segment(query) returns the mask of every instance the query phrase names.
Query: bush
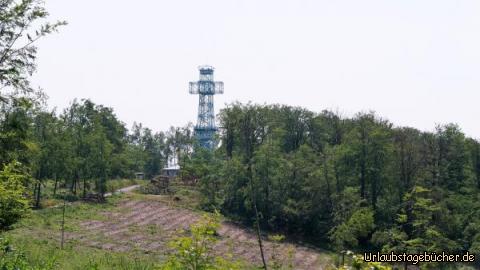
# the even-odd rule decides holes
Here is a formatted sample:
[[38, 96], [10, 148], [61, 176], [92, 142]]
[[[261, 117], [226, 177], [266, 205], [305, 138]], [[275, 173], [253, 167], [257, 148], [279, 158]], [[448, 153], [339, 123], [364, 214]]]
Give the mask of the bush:
[[350, 252], [349, 253], [348, 251], [347, 256], [349, 256], [349, 260], [351, 261], [351, 266], [349, 266], [343, 265], [336, 269], [340, 270], [392, 270], [392, 267], [376, 262], [366, 262], [364, 261], [364, 257], [361, 255], [357, 255]]
[[335, 227], [331, 232], [330, 238], [334, 242], [337, 247], [341, 249], [348, 248], [356, 248], [359, 243], [359, 239], [367, 237], [374, 229], [375, 225], [374, 224], [373, 210], [369, 208], [360, 208], [354, 212], [350, 218], [345, 222]]
[[56, 264], [55, 262], [55, 258], [47, 258], [47, 260], [43, 261], [39, 264], [32, 265], [27, 259], [23, 252], [14, 249], [8, 240], [2, 239], [0, 237], [0, 269], [5, 270], [51, 270], [55, 269]]
[[164, 189], [162, 189], [155, 185], [151, 183], [146, 184], [148, 185], [142, 186], [138, 189], [139, 193], [144, 194], [156, 195], [165, 194], [165, 193]]
[[16, 161], [6, 165], [0, 172], [0, 232], [7, 229], [27, 213], [29, 209], [29, 202], [26, 189], [25, 184], [29, 178], [28, 174], [23, 172], [21, 164]]
[[187, 269], [204, 270], [221, 270], [228, 269], [233, 270], [244, 269], [242, 263], [238, 261], [234, 261], [229, 255], [226, 259], [215, 255], [214, 256], [213, 247], [217, 240], [217, 230], [220, 226], [219, 217], [218, 212], [214, 217], [206, 215], [198, 222], [190, 226], [190, 236], [177, 236], [170, 244], [174, 251], [170, 256], [165, 264], [159, 266], [158, 270], [183, 270]]

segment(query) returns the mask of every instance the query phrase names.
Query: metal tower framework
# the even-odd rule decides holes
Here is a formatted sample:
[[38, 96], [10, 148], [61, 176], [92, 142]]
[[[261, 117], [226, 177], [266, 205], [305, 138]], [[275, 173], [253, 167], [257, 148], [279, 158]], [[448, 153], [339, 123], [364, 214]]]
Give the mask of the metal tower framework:
[[224, 90], [224, 86], [223, 82], [214, 81], [214, 68], [211, 66], [199, 66], [200, 76], [199, 81], [189, 83], [189, 94], [199, 94], [199, 103], [197, 123], [194, 129], [195, 135], [201, 147], [212, 149], [215, 147], [215, 132], [218, 130], [215, 123], [214, 100], [214, 94], [223, 94]]

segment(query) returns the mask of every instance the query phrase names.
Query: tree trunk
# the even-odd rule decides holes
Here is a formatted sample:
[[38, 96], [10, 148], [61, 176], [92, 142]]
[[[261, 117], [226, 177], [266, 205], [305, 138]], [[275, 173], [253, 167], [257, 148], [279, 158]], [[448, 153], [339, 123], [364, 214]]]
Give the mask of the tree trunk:
[[379, 181], [378, 180], [377, 175], [375, 175], [372, 180], [371, 187], [371, 196], [372, 196], [371, 200], [372, 206], [374, 211], [376, 211], [376, 207], [378, 192], [377, 186]]
[[250, 189], [250, 198], [252, 201], [254, 207], [256, 224], [256, 229], [260, 252], [264, 269], [267, 270], [267, 266], [265, 258], [263, 249], [263, 245], [261, 237], [259, 221], [259, 216], [257, 208], [256, 195], [254, 192], [253, 183], [253, 179], [252, 162], [254, 150], [254, 132], [252, 126], [251, 120], [252, 121], [251, 117], [248, 112], [244, 119], [243, 126], [243, 133], [246, 139], [245, 146], [247, 169], [247, 176], [249, 181]]
[[86, 198], [87, 192], [86, 187], [87, 185], [86, 184], [86, 180], [84, 177], [83, 182], [83, 198]]
[[260, 229], [259, 222], [259, 215], [257, 209], [256, 203], [254, 201], [254, 207], [256, 215], [256, 229], [259, 246], [262, 260], [263, 266], [264, 269], [267, 270], [267, 266], [263, 249], [263, 244], [262, 242]]
[[362, 199], [366, 199], [366, 177], [367, 147], [367, 134], [366, 127], [361, 126], [362, 130], [359, 132], [361, 132], [360, 136], [361, 144], [361, 148], [360, 167], [360, 194]]
[[[270, 176], [269, 172], [270, 172], [269, 168], [270, 164], [270, 151], [271, 149], [268, 150], [266, 157], [266, 169], [264, 181], [265, 195], [265, 215], [266, 219], [269, 220], [271, 216], [270, 205]], [[268, 142], [269, 147], [271, 146], [270, 141], [269, 139]]]
[[324, 177], [327, 185], [327, 194], [329, 205], [329, 211], [333, 205], [331, 193], [330, 179], [329, 179], [327, 163], [327, 158], [325, 154], [324, 153], [323, 157]]
[[40, 204], [41, 192], [41, 184], [39, 181], [37, 184], [37, 190], [36, 195], [35, 206], [36, 208], [40, 208]]
[[64, 241], [65, 223], [65, 219], [66, 201], [66, 194], [64, 194], [63, 199], [63, 208], [62, 219], [61, 236], [61, 249], [65, 248], [64, 247]]
[[54, 187], [53, 194], [55, 197], [56, 193], [58, 184], [58, 180], [55, 172], [54, 176], [55, 182]]
[[360, 194], [362, 199], [365, 199], [366, 197], [365, 191], [366, 181], [366, 175], [365, 177], [366, 171], [366, 167], [363, 161], [362, 161], [361, 165], [360, 180]]
[[477, 182], [477, 186], [480, 190], [480, 145], [476, 143], [475, 150], [474, 165], [476, 178]]
[[78, 173], [75, 173], [75, 175], [73, 179], [72, 178], [72, 183], [70, 189], [71, 193], [75, 195], [76, 195], [76, 185], [78, 177]]
[[264, 253], [263, 247], [263, 243], [261, 237], [260, 224], [259, 226], [260, 217], [258, 212], [255, 191], [253, 187], [253, 174], [251, 164], [249, 160], [247, 170], [250, 180], [250, 184], [251, 198], [253, 203], [255, 214], [255, 227], [257, 235], [258, 244], [259, 244], [260, 253], [264, 269], [267, 270], [267, 266]]

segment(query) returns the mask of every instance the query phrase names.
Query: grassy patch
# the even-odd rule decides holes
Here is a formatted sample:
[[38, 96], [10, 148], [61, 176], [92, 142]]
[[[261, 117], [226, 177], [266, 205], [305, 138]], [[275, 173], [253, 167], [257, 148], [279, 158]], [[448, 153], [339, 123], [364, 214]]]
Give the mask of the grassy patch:
[[147, 270], [154, 269], [154, 265], [159, 262], [158, 257], [150, 256], [147, 254], [123, 253], [119, 253], [93, 248], [83, 246], [72, 243], [67, 244], [63, 250], [58, 248], [58, 243], [49, 239], [44, 239], [30, 238], [25, 236], [21, 237], [16, 236], [12, 242], [16, 248], [23, 251], [31, 265], [43, 265], [47, 263], [46, 258], [54, 263], [55, 269], [70, 270], [90, 270], [110, 269], [139, 270]]
[[131, 195], [133, 199], [144, 200], [158, 201], [166, 203], [171, 206], [179, 207], [196, 211], [199, 211], [200, 209], [201, 194], [197, 187], [185, 185], [179, 180], [175, 180], [170, 183], [169, 188], [169, 194], [149, 194], [149, 189], [148, 187], [152, 184], [148, 184], [143, 188], [137, 190]]
[[[55, 187], [55, 180], [44, 180], [43, 183], [41, 193], [41, 203], [40, 201], [41, 208], [48, 208], [52, 207], [57, 206], [63, 202], [64, 195], [69, 202], [76, 201], [81, 199], [83, 195], [83, 181], [79, 181], [78, 185], [77, 194], [72, 194], [68, 187], [64, 186], [64, 182], [59, 182], [55, 191]], [[106, 184], [107, 192], [113, 193], [119, 189], [130, 186], [135, 185], [145, 185], [149, 182], [147, 180], [131, 179], [109, 179]], [[96, 193], [95, 188], [93, 181], [88, 181], [89, 186], [86, 193]], [[54, 189], [56, 194], [54, 196]]]
[[[75, 202], [67, 202], [65, 208], [65, 226], [67, 231], [74, 231], [74, 228], [77, 228], [80, 222], [89, 219], [104, 220], [106, 217], [101, 214], [101, 212], [110, 211], [115, 211], [115, 204], [120, 200], [120, 196], [113, 196], [105, 203], [97, 204], [93, 203]], [[35, 230], [42, 229], [59, 231], [61, 227], [62, 216], [63, 212], [63, 201], [58, 200], [55, 206], [38, 210], [32, 211], [28, 217], [20, 221], [15, 227], [18, 228]]]
[[[145, 270], [154, 269], [155, 264], [161, 262], [161, 258], [157, 255], [148, 254], [138, 251], [131, 251], [127, 253], [109, 251], [87, 246], [77, 241], [66, 241], [63, 251], [60, 247], [63, 203], [55, 207], [32, 211], [30, 215], [17, 224], [14, 229], [0, 236], [9, 239], [13, 247], [23, 252], [31, 265], [39, 266], [54, 263], [54, 269], [71, 270], [95, 270], [106, 269]], [[108, 199], [106, 203], [99, 204], [80, 202], [67, 203], [65, 214], [65, 232], [67, 237], [81, 232], [82, 228], [81, 223], [88, 220], [104, 220], [108, 218], [101, 213], [118, 211], [116, 204], [125, 196], [115, 195]], [[145, 229], [152, 234], [160, 234], [160, 229], [149, 226]], [[141, 227], [132, 230], [141, 230]]]

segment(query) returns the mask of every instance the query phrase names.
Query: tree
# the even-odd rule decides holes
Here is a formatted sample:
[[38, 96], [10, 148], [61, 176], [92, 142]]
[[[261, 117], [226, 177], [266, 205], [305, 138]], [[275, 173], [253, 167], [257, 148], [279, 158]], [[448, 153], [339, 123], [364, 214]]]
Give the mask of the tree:
[[468, 142], [468, 147], [470, 155], [471, 165], [472, 170], [473, 178], [476, 183], [478, 189], [480, 189], [480, 143], [477, 141], [472, 139], [468, 139], [467, 144]]
[[127, 134], [123, 123], [118, 120], [114, 114], [112, 109], [96, 104], [89, 100], [83, 100], [79, 102], [75, 100], [70, 107], [66, 109], [60, 117], [63, 121], [65, 137], [65, 143], [69, 152], [65, 162], [70, 172], [66, 179], [71, 179], [70, 185], [70, 189], [72, 193], [76, 194], [78, 188], [83, 187], [83, 198], [94, 186], [101, 195], [105, 192], [105, 183], [108, 178], [125, 176], [128, 175], [128, 170], [122, 168], [122, 164], [127, 164], [127, 159], [124, 155], [125, 145], [127, 142]]
[[35, 203], [35, 207], [39, 208], [40, 204], [42, 181], [48, 178], [53, 178], [55, 174], [56, 165], [61, 162], [59, 155], [61, 142], [57, 139], [59, 139], [56, 128], [56, 122], [57, 120], [54, 112], [38, 112], [35, 116], [33, 122], [34, 122], [33, 133], [33, 140], [38, 148], [37, 153], [33, 159], [32, 166], [33, 175], [37, 181], [34, 189]]
[[440, 184], [450, 190], [458, 190], [464, 183], [466, 179], [465, 171], [464, 169], [467, 162], [467, 153], [465, 147], [465, 138], [463, 133], [462, 133], [457, 125], [450, 124], [450, 125], [441, 126], [437, 127], [438, 145], [439, 178]]
[[[59, 27], [67, 23], [62, 21], [51, 23], [40, 24], [41, 20], [48, 17], [48, 13], [43, 7], [43, 2], [39, 0], [1, 0], [0, 5], [0, 150], [0, 167], [8, 163], [16, 164], [15, 160], [21, 161], [24, 165], [31, 166], [38, 178], [44, 177], [48, 168], [44, 166], [45, 162], [39, 162], [44, 156], [35, 140], [31, 138], [30, 130], [33, 116], [40, 105], [45, 100], [41, 91], [34, 91], [29, 82], [29, 77], [36, 69], [35, 63], [37, 50], [35, 42], [46, 35], [57, 31]], [[37, 192], [37, 206], [39, 201], [41, 185], [38, 181], [34, 188]], [[28, 175], [17, 172], [11, 177], [29, 179]], [[17, 167], [17, 165], [7, 165], [4, 170], [9, 170], [11, 166]], [[8, 185], [5, 187], [20, 188], [16, 185], [12, 186]], [[4, 173], [13, 173], [10, 171], [4, 171]], [[10, 190], [3, 190], [8, 194]], [[16, 189], [10, 192], [16, 193]], [[34, 29], [36, 24], [38, 28]], [[23, 185], [27, 185], [26, 181]]]
[[30, 153], [29, 148], [34, 147], [30, 139], [30, 129], [32, 122], [31, 114], [35, 105], [32, 99], [26, 97], [22, 98], [12, 98], [7, 102], [0, 102], [0, 165], [2, 165], [17, 160], [25, 164], [30, 162]]
[[[38, 24], [41, 20], [48, 17], [48, 13], [43, 7], [43, 2], [39, 0], [1, 0], [0, 5], [0, 150], [0, 165], [16, 159], [27, 164], [27, 157], [19, 155], [28, 148], [27, 138], [29, 125], [31, 121], [30, 117], [32, 112], [44, 98], [41, 91], [34, 91], [29, 82], [29, 76], [37, 69], [35, 64], [37, 49], [34, 44], [39, 39], [53, 32], [57, 31], [59, 27], [67, 23], [63, 21], [52, 23]], [[39, 25], [38, 29], [34, 30], [34, 25]]]
[[[374, 210], [376, 209], [378, 198], [382, 189], [381, 184], [385, 182], [386, 168], [391, 149], [391, 143], [389, 131], [391, 124], [386, 121], [381, 119], [377, 119], [373, 113], [367, 114], [358, 114], [355, 119], [357, 123], [352, 131], [350, 137], [354, 142], [352, 145], [356, 158], [360, 185], [360, 194], [362, 199], [366, 199], [370, 197], [371, 204]], [[370, 192], [367, 191], [368, 185], [370, 188]]]
[[142, 141], [142, 145], [143, 149], [146, 154], [146, 157], [144, 171], [148, 177], [152, 177], [160, 173], [163, 166], [167, 165], [168, 156], [172, 153], [167, 151], [168, 148], [165, 145], [165, 136], [162, 132], [154, 134], [152, 132], [150, 129], [146, 128], [143, 132]]
[[405, 195], [405, 215], [399, 215], [399, 221], [402, 223], [410, 223], [412, 230], [408, 240], [405, 241], [406, 251], [412, 253], [417, 253], [425, 251], [431, 251], [440, 252], [449, 248], [455, 249], [456, 245], [454, 242], [445, 237], [445, 236], [435, 223], [434, 217], [441, 209], [431, 198], [431, 191], [421, 186], [414, 186], [412, 190]]
[[349, 217], [347, 221], [337, 226], [332, 229], [330, 237], [337, 248], [341, 250], [348, 249], [353, 249], [358, 247], [360, 241], [366, 239], [373, 231], [375, 227], [373, 215], [375, 213], [369, 208], [359, 208]]
[[25, 186], [26, 183], [29, 179], [28, 175], [20, 163], [14, 161], [11, 163], [4, 166], [0, 173], [0, 232], [7, 229], [27, 213], [29, 209], [29, 198], [26, 196], [27, 192]]
[[[32, 31], [32, 27], [42, 19], [48, 17], [48, 12], [44, 9], [42, 1], [38, 0], [2, 0], [0, 3], [0, 90], [8, 88], [25, 92], [29, 92], [33, 91], [30, 85], [28, 78], [35, 70], [35, 62], [37, 49], [34, 45], [35, 42], [46, 35], [57, 31], [59, 27], [67, 23], [63, 21], [41, 24], [38, 29]], [[5, 101], [7, 97], [0, 95], [1, 100]]]
[[420, 133], [416, 130], [411, 128], [400, 128], [394, 131], [394, 147], [393, 154], [395, 159], [398, 181], [400, 189], [398, 201], [402, 201], [404, 194], [412, 189], [415, 184], [415, 178], [419, 168], [419, 161], [420, 157], [419, 150], [420, 143], [418, 139], [420, 137]]

